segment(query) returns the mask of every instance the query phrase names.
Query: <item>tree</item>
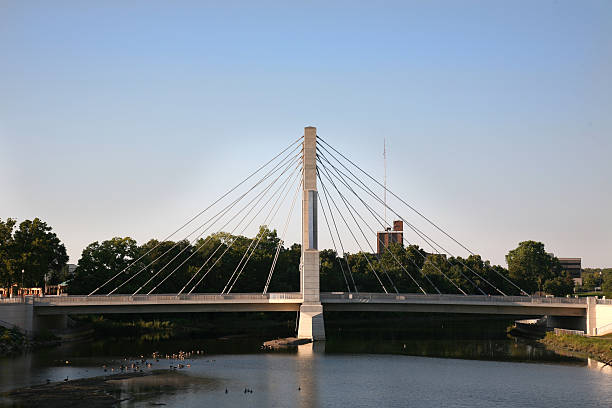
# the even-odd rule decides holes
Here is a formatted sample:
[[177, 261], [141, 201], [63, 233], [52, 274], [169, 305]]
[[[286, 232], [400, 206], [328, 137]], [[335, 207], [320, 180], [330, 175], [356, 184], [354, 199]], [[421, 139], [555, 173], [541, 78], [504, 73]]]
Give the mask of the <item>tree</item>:
[[602, 289], [603, 292], [607, 294], [607, 296], [612, 296], [612, 269], [608, 268], [602, 272], [602, 280], [603, 280], [601, 285]]
[[334, 250], [330, 249], [320, 250], [319, 257], [320, 255], [320, 280], [321, 290], [329, 292], [347, 288], [349, 280], [348, 273], [345, 266], [339, 262], [345, 262], [339, 258]]
[[[105, 283], [109, 279], [126, 268], [138, 257], [139, 251], [136, 241], [129, 237], [116, 237], [101, 243], [95, 241], [84, 249], [75, 272], [75, 277], [70, 283], [67, 291], [71, 294], [88, 294]], [[143, 268], [142, 262], [125, 271], [122, 276], [117, 278], [115, 284], [109, 283], [103, 290], [107, 293], [121, 283], [125, 282]], [[143, 283], [146, 275], [150, 276], [150, 273], [142, 273], [132, 280], [118, 293], [127, 293], [131, 290], [135, 290]]]
[[26, 220], [21, 223], [15, 232], [13, 237], [14, 241], [13, 261], [11, 266], [13, 278], [19, 280], [21, 271], [24, 271], [22, 278], [24, 287], [42, 287], [45, 283], [46, 278], [51, 273], [59, 273], [68, 260], [65, 246], [61, 242], [55, 233], [52, 232], [52, 228], [38, 218], [32, 220]]
[[582, 274], [583, 281], [582, 284], [583, 289], [590, 290], [594, 290], [596, 287], [600, 287], [602, 283], [602, 278], [600, 272], [594, 271], [589, 271], [585, 269]]
[[18, 280], [15, 275], [16, 268], [14, 266], [14, 252], [15, 248], [14, 247], [13, 230], [16, 223], [14, 219], [9, 218], [5, 221], [0, 220], [0, 286], [9, 287]]
[[514, 280], [520, 287], [532, 293], [543, 290], [545, 282], [558, 276], [561, 269], [558, 259], [546, 253], [543, 243], [532, 241], [524, 241], [519, 243], [518, 247], [510, 251], [506, 256], [510, 279]]
[[548, 280], [544, 283], [544, 291], [555, 296], [565, 296], [573, 293], [574, 287], [574, 281], [570, 276], [566, 275], [567, 276], [559, 276], [552, 279]]

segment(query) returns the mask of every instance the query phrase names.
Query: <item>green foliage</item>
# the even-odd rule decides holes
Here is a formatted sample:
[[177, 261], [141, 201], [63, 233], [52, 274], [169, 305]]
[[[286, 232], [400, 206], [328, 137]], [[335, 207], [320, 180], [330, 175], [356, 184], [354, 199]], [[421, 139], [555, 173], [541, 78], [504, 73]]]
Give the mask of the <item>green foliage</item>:
[[[592, 291], [600, 287], [602, 292], [607, 296], [612, 296], [612, 268], [585, 268], [582, 273], [583, 281], [583, 286], [582, 286], [585, 291]], [[599, 295], [602, 293], [596, 293], [595, 295]]]
[[[97, 241], [87, 246], [83, 251], [76, 270], [74, 279], [69, 283], [68, 290], [70, 294], [86, 294], [103, 284], [103, 283], [128, 266], [138, 257], [139, 251], [136, 241], [130, 238], [121, 238], [115, 237], [100, 244]], [[120, 282], [128, 281], [131, 275], [139, 270], [142, 264], [138, 264], [125, 273]], [[133, 288], [134, 284], [132, 279], [128, 288]]]
[[612, 339], [606, 336], [602, 337], [591, 337], [568, 334], [563, 334], [557, 335], [549, 331], [544, 338], [540, 342], [554, 349], [563, 349], [585, 353], [599, 360], [608, 364], [612, 361]]
[[[268, 277], [279, 241], [276, 231], [262, 226], [256, 236], [251, 238], [223, 233], [213, 234], [194, 243], [151, 240], [140, 246], [130, 237], [118, 237], [88, 245], [84, 250], [68, 289], [70, 294], [88, 294], [115, 276], [115, 280], [102, 288], [99, 293], [107, 293], [121, 284], [116, 293], [157, 293], [200, 292], [217, 293], [231, 288], [232, 292], [261, 292]], [[320, 255], [321, 291], [353, 290], [378, 292], [383, 284], [389, 293], [394, 291], [394, 285], [399, 292], [436, 293], [436, 286], [442, 293], [456, 293], [481, 294], [476, 286], [488, 294], [500, 294], [494, 287], [509, 295], [519, 294], [518, 289], [508, 282], [508, 278], [532, 293], [539, 289], [560, 297], [573, 292], [573, 280], [560, 274], [561, 268], [557, 259], [547, 254], [542, 243], [527, 240], [507, 254], [508, 269], [492, 265], [478, 256], [463, 258], [428, 254], [416, 245], [405, 247], [394, 242], [382, 254], [348, 253], [341, 259], [334, 250], [321, 250]], [[37, 218], [23, 222], [15, 229], [17, 222], [10, 218], [5, 221], [0, 220], [0, 284], [5, 287], [23, 280], [25, 286], [43, 286], [45, 281], [54, 284], [68, 279], [65, 267], [67, 259], [65, 247], [47, 224]], [[301, 248], [298, 243], [290, 247], [280, 246], [274, 274], [268, 291], [299, 291], [299, 267]], [[602, 285], [605, 291], [612, 294], [612, 270], [593, 270], [585, 274], [585, 287]]]
[[[192, 245], [186, 241], [174, 242], [170, 241], [162, 242], [151, 240], [139, 247], [133, 239], [128, 237], [123, 238], [117, 237], [101, 243], [95, 242], [86, 247], [78, 263], [74, 279], [69, 285], [68, 290], [69, 294], [88, 294], [122, 271], [137, 259], [141, 259], [101, 289], [99, 293], [107, 293], [123, 283], [116, 293], [177, 293], [182, 290], [184, 294], [192, 290], [197, 293], [218, 293], [231, 287], [233, 293], [246, 292], [261, 292], [268, 277], [279, 240], [276, 231], [263, 226], [255, 237], [233, 236], [227, 233], [219, 233], [200, 239]], [[299, 291], [299, 262], [301, 250], [299, 245], [294, 244], [291, 248], [281, 247], [269, 291]], [[250, 255], [244, 256], [248, 248], [255, 249]]]
[[[139, 247], [132, 238], [116, 238], [100, 243], [94, 242], [84, 250], [69, 290], [70, 294], [87, 294], [102, 285], [137, 259], [143, 258], [101, 289], [99, 293], [107, 293], [122, 284], [115, 293], [188, 293], [192, 288], [195, 293], [219, 293], [230, 288], [233, 293], [261, 292], [268, 277], [279, 241], [275, 231], [262, 226], [257, 235], [251, 238], [221, 233], [202, 238], [192, 245], [185, 241], [177, 242], [152, 240]], [[493, 286], [510, 295], [519, 294], [519, 290], [508, 282], [509, 272], [501, 266], [493, 266], [479, 256], [464, 258], [428, 254], [417, 246], [404, 247], [394, 242], [380, 255], [361, 252], [340, 257], [334, 250], [320, 250], [320, 283], [322, 291], [353, 290], [355, 286], [362, 292], [380, 292], [382, 283], [390, 293], [396, 288], [403, 293], [421, 293], [421, 288], [428, 293], [436, 293], [435, 285], [442, 293], [461, 293], [457, 286], [467, 294], [481, 294], [476, 285], [489, 295], [499, 294]], [[299, 291], [299, 268], [301, 248], [298, 243], [288, 248], [281, 245], [273, 277], [269, 288], [269, 292], [284, 292]], [[255, 251], [245, 257], [246, 250], [255, 247]]]
[[558, 259], [546, 253], [543, 242], [525, 241], [519, 243], [518, 247], [510, 251], [506, 256], [510, 278], [525, 290], [531, 293], [545, 290], [544, 286], [546, 281], [554, 279], [561, 275], [561, 266]]
[[14, 232], [16, 221], [10, 218], [4, 222], [0, 219], [0, 284], [6, 288], [16, 283], [28, 287], [43, 287], [46, 279], [51, 279], [62, 271], [68, 259], [65, 248], [50, 226], [38, 218], [23, 221]]
[[608, 271], [601, 276], [603, 276], [602, 281], [601, 287], [603, 292], [608, 296], [612, 296], [612, 271]]
[[544, 291], [555, 296], [564, 296], [573, 293], [574, 287], [574, 283], [573, 279], [569, 276], [558, 276], [554, 278], [547, 280], [544, 284]]
[[587, 269], [584, 269], [582, 273], [582, 280], [583, 278], [582, 287], [583, 291], [592, 291], [597, 287], [601, 287], [603, 280], [602, 275], [599, 271], [595, 271]]
[[13, 230], [16, 223], [14, 219], [9, 218], [5, 221], [0, 220], [0, 286], [7, 287], [11, 286], [16, 280], [16, 273], [17, 269], [15, 255], [16, 254], [13, 236]]

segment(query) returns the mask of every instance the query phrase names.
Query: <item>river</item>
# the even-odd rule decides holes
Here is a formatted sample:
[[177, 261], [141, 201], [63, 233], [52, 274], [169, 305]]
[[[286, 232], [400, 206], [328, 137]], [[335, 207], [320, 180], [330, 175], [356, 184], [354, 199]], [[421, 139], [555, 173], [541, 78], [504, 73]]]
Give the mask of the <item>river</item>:
[[[0, 359], [0, 391], [53, 381], [105, 375], [142, 358], [153, 363], [152, 369], [168, 369], [182, 363], [186, 366], [161, 375], [141, 377], [122, 381], [117, 385], [118, 397], [130, 399], [120, 405], [127, 407], [148, 407], [159, 404], [174, 407], [231, 407], [238, 406], [261, 407], [491, 407], [549, 407], [612, 407], [612, 369], [584, 358], [559, 355], [534, 344], [518, 341], [502, 336], [483, 338], [416, 338], [413, 334], [391, 331], [357, 332], [330, 331], [328, 341], [300, 346], [296, 349], [273, 351], [260, 350], [262, 338], [238, 337], [202, 340], [190, 339], [109, 339], [65, 345], [17, 357]], [[165, 355], [180, 351], [197, 351], [186, 360], [166, 359]], [[157, 361], [150, 356], [157, 351], [163, 356]], [[198, 355], [197, 350], [204, 350], [206, 354]], [[13, 406], [4, 399], [4, 406]]]

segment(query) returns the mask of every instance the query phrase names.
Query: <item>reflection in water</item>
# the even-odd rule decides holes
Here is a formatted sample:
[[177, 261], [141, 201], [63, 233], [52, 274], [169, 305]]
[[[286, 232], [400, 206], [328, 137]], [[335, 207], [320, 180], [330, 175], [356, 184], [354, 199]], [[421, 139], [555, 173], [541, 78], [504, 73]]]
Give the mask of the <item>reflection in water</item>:
[[128, 406], [135, 406], [142, 402], [148, 403], [150, 401], [166, 396], [172, 396], [195, 389], [199, 390], [207, 393], [219, 389], [222, 383], [217, 379], [192, 376], [173, 371], [166, 373], [142, 377], [137, 377], [120, 380], [110, 380], [109, 383], [116, 385], [117, 389], [115, 396], [118, 400], [125, 400]]
[[298, 396], [299, 406], [306, 408], [319, 406], [317, 383], [317, 354], [325, 352], [325, 342], [317, 342], [315, 343], [310, 343], [297, 346], [296, 370], [298, 387]]
[[612, 374], [612, 366], [590, 358], [588, 358], [588, 367], [591, 369], [609, 374]]

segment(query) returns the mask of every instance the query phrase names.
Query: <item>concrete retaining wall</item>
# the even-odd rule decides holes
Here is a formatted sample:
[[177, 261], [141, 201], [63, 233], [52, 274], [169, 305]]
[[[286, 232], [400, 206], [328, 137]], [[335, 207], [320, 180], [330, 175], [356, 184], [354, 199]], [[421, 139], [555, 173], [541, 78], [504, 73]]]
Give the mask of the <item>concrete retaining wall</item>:
[[603, 335], [607, 334], [612, 333], [612, 305], [601, 304], [597, 304], [595, 308], [596, 310], [596, 335]]
[[32, 335], [34, 331], [34, 309], [32, 303], [10, 303], [0, 305], [0, 325], [7, 328], [17, 328], [27, 335]]

